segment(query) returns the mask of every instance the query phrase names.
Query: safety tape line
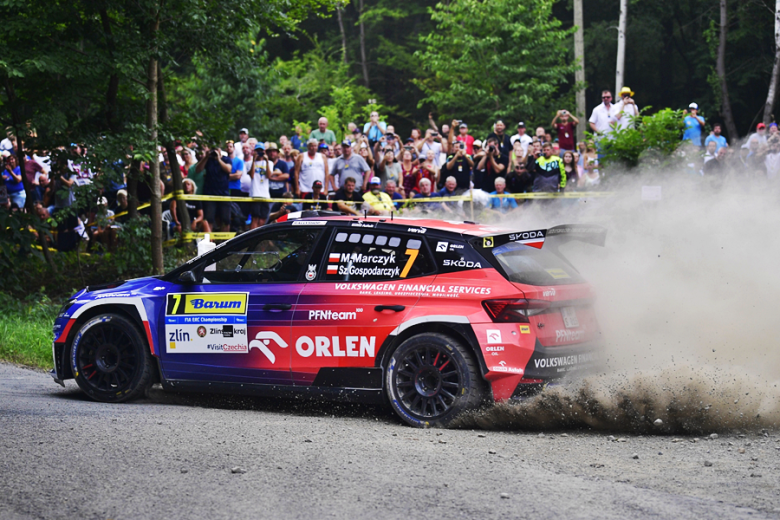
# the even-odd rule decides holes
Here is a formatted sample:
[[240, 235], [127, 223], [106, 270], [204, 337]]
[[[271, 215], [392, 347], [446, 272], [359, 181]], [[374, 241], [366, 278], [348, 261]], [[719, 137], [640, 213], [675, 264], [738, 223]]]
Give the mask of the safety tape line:
[[[257, 197], [239, 197], [204, 195], [189, 195], [183, 194], [176, 196], [177, 200], [217, 201], [238, 202], [256, 202], [309, 203], [318, 202], [311, 199], [271, 198]], [[505, 194], [497, 195], [489, 195], [490, 197], [524, 199], [545, 199], [568, 198], [585, 198], [606, 197], [613, 196], [613, 192], [540, 192], [536, 193]], [[392, 199], [393, 203], [411, 203], [439, 201], [472, 201], [472, 195], [460, 195], [449, 197], [432, 197], [405, 199]], [[319, 199], [321, 204], [330, 204], [342, 202], [354, 202], [352, 201]]]

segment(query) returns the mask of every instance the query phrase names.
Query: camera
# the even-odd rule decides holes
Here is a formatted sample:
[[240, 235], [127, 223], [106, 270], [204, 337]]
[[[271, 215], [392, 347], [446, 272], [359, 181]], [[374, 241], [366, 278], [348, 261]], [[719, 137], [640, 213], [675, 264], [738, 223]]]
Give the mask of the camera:
[[465, 150], [466, 146], [464, 142], [459, 142], [459, 149], [464, 150]]
[[217, 154], [216, 150], [211, 150], [209, 153], [209, 157], [213, 159], [215, 159], [217, 158]]
[[412, 146], [404, 146], [404, 149], [410, 151], [412, 150]]
[[463, 120], [456, 120], [457, 124], [459, 124], [459, 125], [463, 123]]
[[489, 152], [494, 153], [496, 152], [496, 148], [495, 145], [491, 144], [488, 148]]
[[561, 113], [562, 115], [566, 115], [568, 114], [567, 110], [562, 110]]
[[439, 136], [439, 133], [437, 132], [433, 132], [432, 131], [431, 136], [435, 137]]

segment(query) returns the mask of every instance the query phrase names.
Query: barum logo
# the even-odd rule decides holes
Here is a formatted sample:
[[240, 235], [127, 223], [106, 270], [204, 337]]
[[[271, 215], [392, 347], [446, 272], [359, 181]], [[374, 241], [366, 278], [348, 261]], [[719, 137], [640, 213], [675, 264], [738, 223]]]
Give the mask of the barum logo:
[[194, 309], [239, 309], [242, 305], [242, 301], [206, 301], [202, 299], [193, 299], [189, 301]]

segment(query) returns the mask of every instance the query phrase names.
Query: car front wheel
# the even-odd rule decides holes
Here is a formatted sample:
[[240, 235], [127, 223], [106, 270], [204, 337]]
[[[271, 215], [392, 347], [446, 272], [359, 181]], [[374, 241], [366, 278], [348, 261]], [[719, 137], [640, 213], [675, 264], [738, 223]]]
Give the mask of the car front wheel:
[[447, 426], [462, 412], [475, 409], [481, 405], [486, 393], [486, 382], [482, 379], [476, 360], [470, 351], [451, 337], [436, 333], [424, 333], [407, 338], [395, 351], [390, 358], [385, 375], [385, 386], [388, 398], [393, 409], [403, 420], [413, 426], [422, 427]]
[[78, 386], [92, 399], [103, 402], [119, 402], [128, 401], [142, 396], [151, 385], [153, 371], [151, 355], [145, 341], [135, 325], [123, 316], [115, 314], [104, 314], [92, 318], [82, 325], [74, 339], [70, 354], [71, 367]]

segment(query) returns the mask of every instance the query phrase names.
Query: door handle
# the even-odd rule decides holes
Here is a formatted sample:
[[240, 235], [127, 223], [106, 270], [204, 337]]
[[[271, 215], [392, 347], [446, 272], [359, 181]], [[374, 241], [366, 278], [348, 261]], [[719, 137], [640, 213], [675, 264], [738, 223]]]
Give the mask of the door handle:
[[291, 304], [266, 304], [262, 307], [264, 311], [282, 311], [289, 310], [293, 307], [292, 306]]
[[404, 310], [406, 306], [402, 305], [378, 305], [374, 308], [376, 312], [381, 312], [385, 310], [390, 310], [396, 312], [400, 312]]

